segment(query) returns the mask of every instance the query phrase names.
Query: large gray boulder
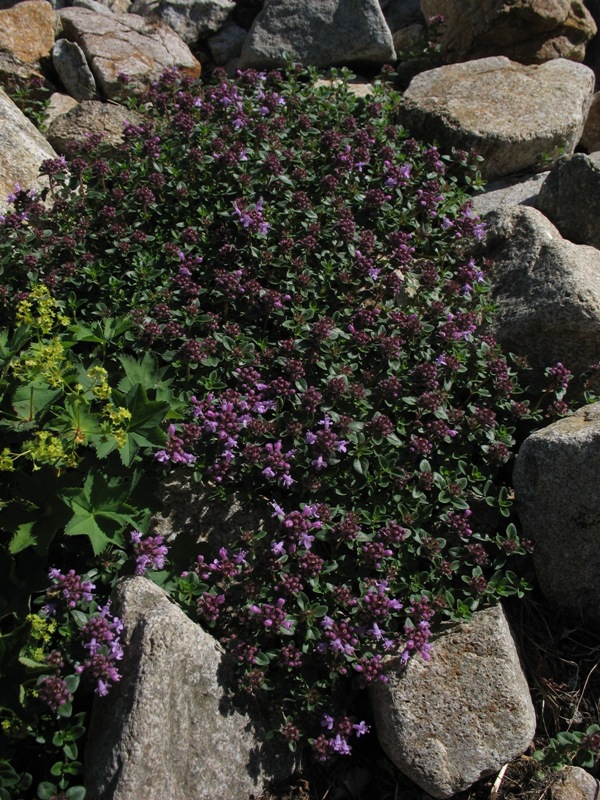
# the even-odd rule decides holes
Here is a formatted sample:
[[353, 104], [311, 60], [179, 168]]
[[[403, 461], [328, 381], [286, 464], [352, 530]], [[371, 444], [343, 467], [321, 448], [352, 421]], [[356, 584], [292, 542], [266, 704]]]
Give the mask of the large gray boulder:
[[452, 148], [474, 149], [485, 159], [481, 167], [482, 175], [489, 180], [524, 171], [537, 172], [547, 168], [563, 153], [571, 154], [580, 139], [594, 90], [594, 73], [587, 67], [561, 58], [538, 66], [525, 66], [499, 56], [442, 67], [424, 72], [414, 77], [405, 93], [399, 119], [418, 139], [438, 140], [444, 150]]
[[582, 61], [585, 54], [585, 44], [596, 34], [596, 27], [593, 17], [580, 0], [471, 0], [422, 0], [422, 8], [426, 17], [443, 14], [445, 20], [441, 30], [441, 45], [442, 57], [447, 63], [496, 55], [504, 55], [516, 61], [528, 64], [540, 63], [557, 58], [566, 58], [576, 61]]
[[216, 641], [188, 618], [161, 589], [145, 578], [123, 579], [115, 590], [112, 611], [123, 621], [125, 628], [121, 639], [125, 646], [125, 655], [120, 667], [122, 678], [107, 697], [96, 700], [86, 754], [86, 784], [88, 800], [243, 800], [260, 794], [269, 778], [289, 777], [292, 767], [291, 755], [280, 757], [257, 736], [257, 721], [233, 707], [226, 694], [227, 672], [222, 662], [222, 652]]
[[17, 184], [26, 189], [31, 188], [39, 190], [47, 186], [47, 179], [38, 177], [40, 164], [45, 160], [58, 157], [56, 153], [41, 134], [4, 92], [0, 88], [0, 212], [8, 208], [7, 196], [14, 191]]
[[49, 55], [54, 42], [56, 27], [55, 15], [51, 5], [47, 2], [41, 2], [37, 0], [24, 0], [11, 8], [0, 10], [0, 51], [8, 52], [20, 61], [29, 64], [35, 63]]
[[600, 403], [595, 403], [534, 433], [525, 440], [517, 456], [513, 477], [518, 509], [524, 534], [535, 541], [534, 564], [539, 586], [548, 601], [556, 607], [570, 612], [589, 625], [600, 626], [600, 499], [598, 491], [598, 477], [600, 473]]
[[577, 153], [570, 157], [561, 158], [554, 166], [541, 188], [537, 200], [537, 207], [558, 229], [564, 238], [579, 244], [587, 244], [600, 249], [600, 152], [595, 152], [588, 155]]
[[234, 0], [134, 0], [129, 12], [146, 16], [148, 15], [160, 18], [171, 27], [174, 32], [188, 45], [193, 45], [201, 38], [217, 33], [227, 20], [236, 6]]
[[361, 61], [382, 64], [392, 61], [395, 57], [392, 35], [383, 15], [378, 0], [266, 0], [264, 7], [255, 20], [243, 46], [240, 62], [240, 68], [258, 68], [283, 66], [287, 56], [305, 65], [329, 66]]
[[[197, 78], [200, 74], [200, 64], [192, 54], [188, 46], [163, 22], [147, 19], [128, 13], [99, 14], [82, 8], [66, 8], [59, 12], [65, 38], [77, 43], [85, 55], [98, 86], [107, 99], [142, 93], [151, 81], [158, 79], [165, 69], [176, 67], [183, 73]], [[119, 76], [127, 76], [127, 83], [122, 82]]]
[[471, 622], [451, 627], [434, 641], [430, 660], [426, 662], [417, 656], [411, 659], [404, 671], [398, 658], [390, 659], [388, 684], [375, 684], [370, 691], [378, 737], [385, 752], [401, 771], [434, 798], [448, 798], [470, 786], [525, 751], [534, 736], [536, 722], [535, 714], [514, 641], [502, 608], [498, 606], [475, 613]]
[[545, 368], [561, 362], [574, 372], [580, 372], [600, 360], [600, 253], [593, 247], [574, 244], [563, 239], [556, 227], [536, 209], [521, 205], [504, 210], [494, 210], [485, 219], [487, 226], [484, 255], [492, 261], [492, 296], [497, 305], [491, 330], [507, 351], [526, 356], [534, 369], [533, 378], [539, 380]]

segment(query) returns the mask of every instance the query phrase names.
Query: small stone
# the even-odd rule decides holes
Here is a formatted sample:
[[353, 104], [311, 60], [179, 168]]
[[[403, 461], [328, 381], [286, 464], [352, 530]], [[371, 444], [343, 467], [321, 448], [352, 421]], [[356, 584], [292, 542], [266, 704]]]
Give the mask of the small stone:
[[581, 768], [576, 766], [565, 766], [561, 772], [556, 782], [552, 784], [550, 791], [550, 800], [597, 800], [600, 795], [600, 783], [592, 775]]
[[580, 143], [586, 150], [590, 153], [600, 150], [600, 93], [594, 93], [585, 124]]
[[46, 118], [45, 123], [47, 129], [58, 116], [66, 113], [78, 105], [77, 101], [69, 95], [63, 94], [55, 91], [50, 97], [49, 104], [46, 110]]
[[536, 207], [537, 199], [541, 187], [549, 173], [544, 172], [539, 174], [511, 177], [502, 179], [487, 184], [484, 191], [473, 197], [473, 211], [481, 217], [493, 210], [504, 210], [516, 205], [524, 205]]
[[117, 104], [108, 104], [97, 101], [84, 101], [76, 105], [66, 113], [61, 115], [48, 125], [46, 135], [48, 140], [58, 153], [67, 154], [71, 152], [73, 144], [80, 145], [93, 133], [99, 133], [103, 135], [102, 141], [114, 152], [123, 141], [123, 131], [126, 123], [139, 124], [143, 123], [143, 117], [136, 112]]
[[218, 65], [224, 65], [233, 59], [240, 56], [247, 31], [234, 23], [227, 23], [216, 35], [209, 38], [207, 44], [213, 61]]
[[65, 39], [59, 39], [55, 42], [52, 52], [52, 60], [57, 73], [66, 91], [77, 101], [94, 99], [97, 95], [95, 79], [88, 65], [84, 52], [75, 42], [71, 42]]
[[74, 7], [78, 7], [87, 9], [93, 11], [97, 13], [106, 14], [111, 14], [112, 12], [110, 8], [97, 0], [73, 0], [72, 5]]

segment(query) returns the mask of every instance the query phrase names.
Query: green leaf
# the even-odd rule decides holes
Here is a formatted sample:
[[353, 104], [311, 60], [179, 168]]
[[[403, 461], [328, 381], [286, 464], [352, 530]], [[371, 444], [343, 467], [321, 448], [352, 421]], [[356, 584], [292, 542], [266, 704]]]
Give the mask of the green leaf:
[[95, 555], [99, 555], [114, 538], [115, 532], [119, 532], [127, 525], [135, 526], [135, 522], [130, 515], [135, 511], [128, 503], [129, 487], [121, 482], [113, 486], [100, 473], [89, 473], [82, 488], [67, 494], [64, 499], [73, 512], [73, 516], [64, 529], [67, 536], [88, 535]]
[[33, 546], [37, 543], [37, 538], [33, 533], [33, 529], [35, 525], [35, 521], [30, 521], [18, 525], [12, 537], [8, 548], [10, 553], [14, 555], [22, 551], [28, 547]]
[[86, 791], [85, 787], [81, 786], [75, 786], [69, 788], [66, 793], [67, 800], [84, 800], [86, 795]]
[[49, 668], [48, 664], [38, 662], [28, 657], [24, 656], [19, 656], [18, 660], [21, 665], [25, 667], [28, 673], [39, 674], [48, 673], [50, 668]]
[[53, 784], [49, 782], [44, 782], [39, 783], [37, 790], [37, 795], [40, 800], [51, 800], [52, 797], [57, 795], [58, 791], [57, 787]]
[[61, 393], [61, 389], [51, 388], [47, 383], [40, 381], [35, 381], [26, 385], [18, 387], [12, 397], [12, 406], [18, 418], [23, 421], [31, 421], [58, 398]]
[[170, 408], [170, 403], [163, 401], [152, 401], [148, 399], [145, 387], [141, 384], [137, 384], [129, 390], [125, 398], [125, 407], [131, 412], [132, 417], [128, 425], [128, 430], [134, 430], [138, 432], [146, 430], [150, 430], [161, 424]]
[[127, 356], [120, 356], [119, 359], [125, 373], [125, 377], [118, 383], [118, 389], [125, 394], [139, 384], [147, 390], [153, 389], [157, 391], [157, 397], [159, 392], [168, 388], [172, 384], [170, 380], [163, 381], [163, 377], [166, 371], [165, 369], [158, 369], [150, 353], [146, 352], [141, 360], [137, 360]]
[[63, 751], [66, 757], [71, 760], [74, 761], [78, 758], [78, 749], [77, 745], [73, 742], [66, 742], [63, 747]]

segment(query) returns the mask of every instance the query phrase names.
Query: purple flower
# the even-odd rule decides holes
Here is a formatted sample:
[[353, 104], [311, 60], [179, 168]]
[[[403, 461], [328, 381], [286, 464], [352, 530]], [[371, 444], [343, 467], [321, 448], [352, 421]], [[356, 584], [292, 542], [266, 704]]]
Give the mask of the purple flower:
[[342, 738], [340, 734], [337, 734], [335, 738], [332, 740], [331, 745], [332, 749], [337, 753], [343, 755], [350, 755], [351, 749], [346, 740]]
[[43, 677], [38, 685], [39, 698], [54, 712], [71, 700], [72, 696], [68, 690], [66, 682], [58, 676]]
[[138, 531], [131, 531], [130, 538], [136, 558], [136, 563], [135, 574], [139, 576], [144, 575], [148, 569], [163, 569], [165, 564], [165, 560], [168, 553], [168, 548], [164, 543], [164, 537], [160, 536], [142, 538], [142, 534]]
[[365, 723], [365, 721], [360, 721], [360, 722], [352, 726], [358, 738], [359, 736], [366, 735], [370, 730], [370, 726]]
[[327, 714], [324, 714], [321, 720], [321, 726], [326, 728], [328, 730], [332, 730], [335, 721], [333, 717]]
[[[60, 599], [64, 600], [69, 608], [74, 609], [80, 601], [89, 602], [93, 601], [93, 590], [97, 587], [89, 581], [84, 581], [81, 576], [77, 575], [73, 569], [69, 570], [66, 574], [62, 574], [58, 569], [52, 568], [49, 572], [49, 578], [55, 583], [47, 591], [47, 596], [49, 600]], [[49, 612], [56, 606], [51, 602], [47, 608]]]

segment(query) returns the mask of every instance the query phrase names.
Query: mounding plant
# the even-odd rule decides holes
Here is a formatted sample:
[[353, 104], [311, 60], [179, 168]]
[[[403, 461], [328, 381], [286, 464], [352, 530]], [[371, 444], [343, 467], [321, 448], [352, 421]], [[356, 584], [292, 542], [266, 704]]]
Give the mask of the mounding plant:
[[[385, 679], [386, 655], [428, 658], [436, 620], [467, 618], [478, 607], [527, 590], [517, 562], [530, 548], [512, 521], [509, 463], [515, 428], [540, 418], [520, 388], [515, 370], [485, 328], [493, 309], [485, 271], [471, 253], [485, 228], [472, 210], [469, 193], [480, 184], [473, 156], [417, 142], [395, 122], [400, 96], [381, 81], [365, 99], [349, 91], [344, 70], [324, 84], [312, 70], [290, 69], [287, 73], [246, 71], [230, 81], [219, 70], [204, 84], [168, 72], [138, 104], [147, 121], [128, 125], [118, 154], [105, 157], [100, 136], [91, 136], [80, 150], [41, 165], [50, 182], [45, 199], [17, 186], [10, 210], [0, 218], [2, 403], [8, 440], [0, 462], [9, 486], [0, 513], [2, 568], [19, 592], [3, 599], [3, 641], [11, 640], [35, 675], [17, 676], [21, 692], [2, 702], [5, 764], [17, 751], [22, 731], [35, 740], [37, 719], [47, 727], [71, 713], [76, 678], [90, 668], [80, 651], [50, 658], [57, 629], [73, 647], [85, 647], [91, 618], [104, 633], [102, 656], [110, 662], [119, 627], [105, 604], [110, 588], [121, 574], [157, 569], [156, 578], [189, 613], [218, 637], [237, 666], [238, 689], [262, 698], [271, 715], [273, 735], [282, 735], [292, 748], [307, 742], [320, 761], [351, 752], [350, 738], [367, 733], [351, 691]], [[214, 552], [207, 545], [190, 566], [178, 541], [166, 566], [166, 544], [151, 533], [158, 495], [147, 484], [173, 472], [191, 476], [218, 501], [235, 490], [268, 521]], [[569, 372], [556, 364], [543, 400], [549, 415], [564, 413]], [[82, 797], [81, 787], [68, 787], [68, 752], [37, 795]], [[47, 601], [57, 585], [79, 597], [53, 611]], [[6, 767], [5, 797], [28, 771]], [[42, 687], [52, 699], [41, 716], [34, 714]], [[49, 639], [32, 659], [40, 635]], [[65, 621], [51, 631], [56, 613]]]

